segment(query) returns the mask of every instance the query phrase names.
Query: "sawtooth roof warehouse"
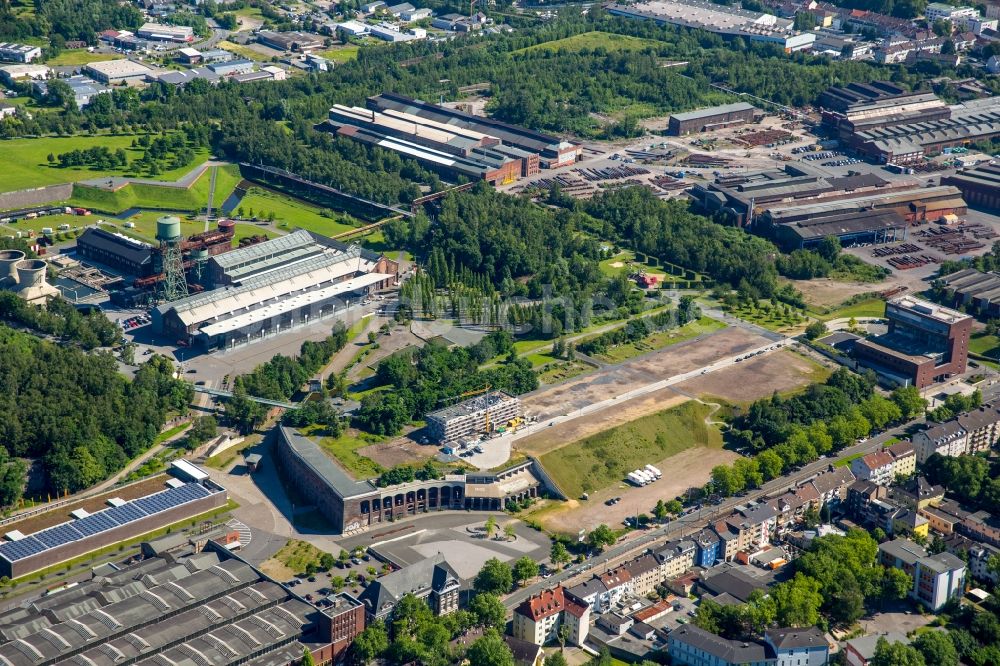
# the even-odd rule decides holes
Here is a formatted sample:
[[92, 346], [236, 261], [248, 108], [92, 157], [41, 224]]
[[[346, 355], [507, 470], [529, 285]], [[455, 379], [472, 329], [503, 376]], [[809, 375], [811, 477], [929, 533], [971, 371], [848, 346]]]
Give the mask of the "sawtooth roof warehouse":
[[361, 301], [369, 291], [388, 287], [397, 280], [398, 266], [396, 262], [355, 245], [347, 245], [307, 231], [299, 230], [288, 235], [212, 257], [208, 266], [213, 282], [218, 288], [161, 305], [152, 311], [152, 326], [157, 333], [173, 336], [186, 342], [191, 340], [207, 348], [226, 348], [260, 339], [319, 319], [342, 314]]

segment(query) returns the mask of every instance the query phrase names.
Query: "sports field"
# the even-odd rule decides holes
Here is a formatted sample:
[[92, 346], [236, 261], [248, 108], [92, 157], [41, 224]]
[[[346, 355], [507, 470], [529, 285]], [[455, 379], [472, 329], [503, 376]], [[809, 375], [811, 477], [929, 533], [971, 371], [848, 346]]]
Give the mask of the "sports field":
[[597, 31], [593, 31], [574, 36], [530, 46], [515, 52], [516, 53], [541, 50], [552, 51], [566, 50], [572, 52], [602, 48], [608, 51], [642, 50], [651, 47], [655, 48], [662, 45], [659, 41]]
[[713, 408], [695, 401], [688, 401], [676, 407], [655, 413], [566, 445], [542, 456], [540, 460], [545, 469], [569, 497], [577, 497], [587, 492], [597, 491], [621, 481], [629, 472], [646, 464], [657, 462], [693, 447], [722, 448], [722, 437], [717, 427], [705, 424]]
[[[96, 136], [44, 137], [26, 139], [0, 140], [0, 154], [4, 154], [4, 168], [0, 176], [0, 191], [10, 191], [70, 182], [111, 175], [126, 175], [128, 170], [98, 170], [87, 167], [75, 167], [63, 168], [48, 164], [48, 154], [56, 156], [73, 150], [104, 146], [115, 152], [119, 147], [125, 150], [130, 162], [142, 156], [141, 149], [130, 147], [135, 135], [98, 135]], [[181, 168], [164, 172], [156, 178], [166, 181], [174, 181], [208, 159], [208, 149], [202, 149], [195, 152], [195, 160]]]
[[257, 187], [252, 187], [240, 203], [237, 211], [242, 208], [244, 217], [254, 215], [259, 219], [268, 219], [273, 212], [275, 226], [281, 231], [289, 231], [300, 228], [328, 236], [336, 235], [355, 228], [355, 219], [345, 213], [338, 212], [333, 213], [334, 217], [322, 216], [322, 208], [304, 201], [283, 194]]

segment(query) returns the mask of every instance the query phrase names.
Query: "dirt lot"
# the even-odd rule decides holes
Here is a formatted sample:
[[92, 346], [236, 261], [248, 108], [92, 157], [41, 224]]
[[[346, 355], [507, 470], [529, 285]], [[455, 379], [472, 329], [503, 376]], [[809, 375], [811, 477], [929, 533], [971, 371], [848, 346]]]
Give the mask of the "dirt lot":
[[818, 278], [810, 280], [786, 280], [802, 293], [805, 301], [811, 306], [828, 307], [834, 307], [851, 297], [862, 293], [883, 291], [892, 288], [895, 283], [891, 277], [884, 281], [879, 283], [845, 282], [836, 281], [826, 278]]
[[542, 389], [522, 397], [522, 408], [526, 414], [537, 416], [540, 422], [609, 398], [706, 365], [725, 357], [767, 344], [770, 340], [741, 328], [728, 328], [700, 338], [677, 344], [661, 351], [651, 353], [623, 363], [605, 368], [570, 381]]
[[792, 391], [812, 383], [824, 380], [831, 372], [808, 358], [788, 350], [781, 351], [752, 359], [678, 384], [676, 388], [697, 396], [715, 396], [734, 403], [747, 403], [780, 392]]
[[[654, 464], [665, 472], [665, 478], [639, 489], [623, 483], [590, 494], [589, 501], [574, 500], [542, 508], [535, 517], [550, 531], [572, 534], [581, 529], [591, 529], [602, 523], [618, 528], [625, 518], [640, 513], [650, 513], [659, 499], [670, 500], [684, 493], [691, 487], [703, 486], [709, 479], [712, 467], [731, 462], [740, 456], [736, 453], [722, 449], [692, 448]], [[620, 502], [612, 506], [606, 506], [605, 500], [618, 496], [623, 497]]]
[[437, 453], [437, 449], [433, 446], [423, 446], [407, 438], [403, 437], [370, 445], [357, 450], [358, 454], [368, 458], [385, 468], [390, 469], [398, 465], [415, 463], [420, 464]]
[[578, 441], [594, 434], [680, 404], [690, 399], [669, 387], [616, 405], [614, 410], [603, 410], [597, 413], [581, 417], [562, 423], [520, 440], [514, 443], [514, 449], [530, 455], [539, 456], [568, 443]]

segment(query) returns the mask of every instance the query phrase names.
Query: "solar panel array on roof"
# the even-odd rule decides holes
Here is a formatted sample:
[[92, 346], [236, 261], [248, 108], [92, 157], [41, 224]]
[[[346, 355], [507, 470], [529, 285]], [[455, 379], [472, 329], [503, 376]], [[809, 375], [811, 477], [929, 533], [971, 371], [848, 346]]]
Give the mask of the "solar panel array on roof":
[[211, 495], [212, 491], [199, 484], [188, 483], [91, 514], [85, 518], [75, 520], [48, 528], [20, 540], [0, 543], [0, 557], [12, 562], [27, 558], [47, 550], [129, 524], [144, 518]]

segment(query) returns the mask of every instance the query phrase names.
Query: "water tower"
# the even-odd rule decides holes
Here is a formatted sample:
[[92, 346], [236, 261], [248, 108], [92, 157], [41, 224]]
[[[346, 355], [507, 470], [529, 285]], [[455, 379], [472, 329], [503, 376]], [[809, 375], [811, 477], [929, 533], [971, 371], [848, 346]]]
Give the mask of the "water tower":
[[188, 288], [184, 270], [181, 243], [180, 218], [173, 216], [162, 216], [157, 221], [157, 229], [156, 238], [159, 243], [164, 278], [161, 284], [161, 297], [166, 302], [172, 302], [188, 295]]

